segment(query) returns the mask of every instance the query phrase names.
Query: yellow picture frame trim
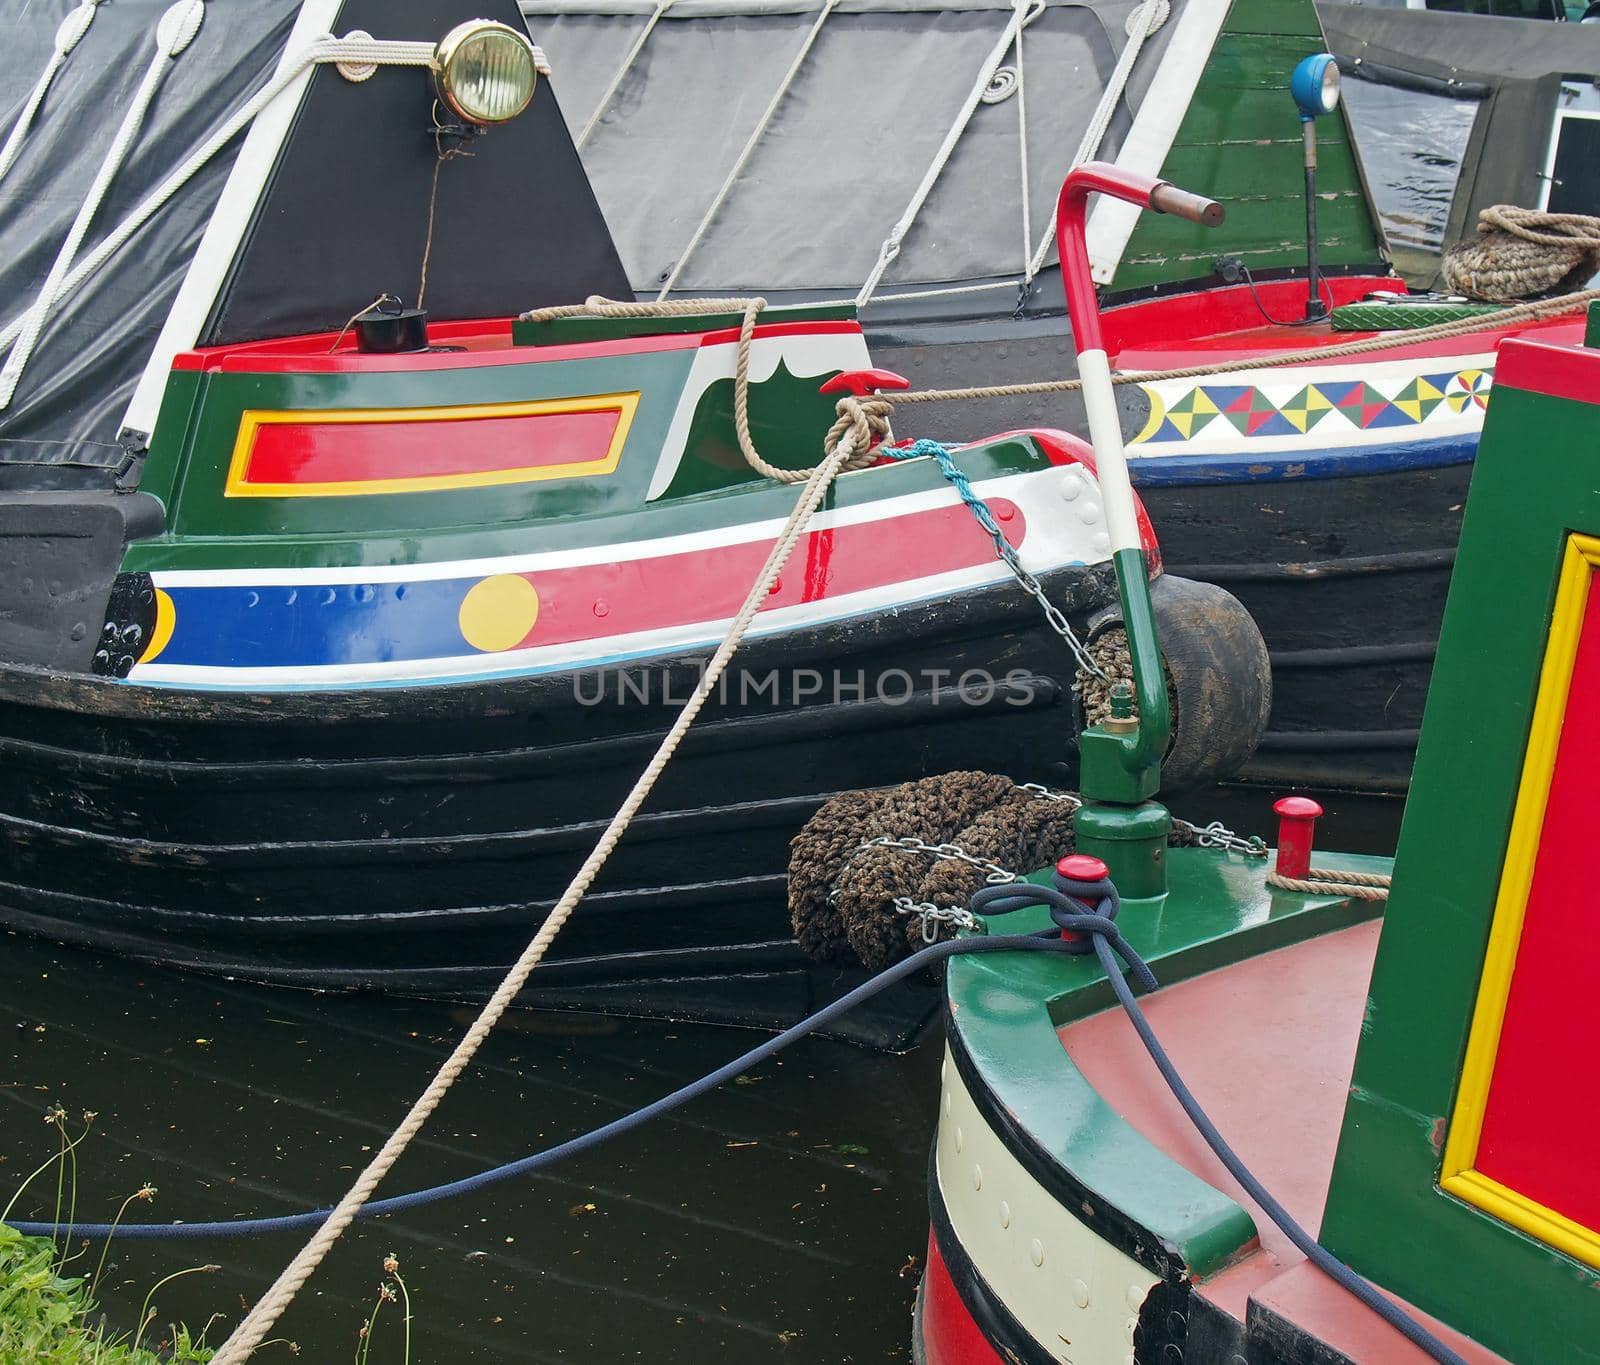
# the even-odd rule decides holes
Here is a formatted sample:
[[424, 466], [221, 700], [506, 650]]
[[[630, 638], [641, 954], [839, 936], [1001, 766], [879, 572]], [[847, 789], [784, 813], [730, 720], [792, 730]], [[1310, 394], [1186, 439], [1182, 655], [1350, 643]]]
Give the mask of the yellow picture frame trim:
[[[641, 397], [638, 391], [580, 397], [452, 406], [390, 409], [244, 410], [240, 419], [226, 477], [224, 496], [287, 498], [400, 494], [488, 487], [611, 474], [617, 467]], [[260, 427], [271, 425], [362, 425], [421, 422], [448, 422], [492, 418], [512, 418], [616, 411], [619, 417], [606, 453], [598, 459], [441, 475], [302, 483], [254, 483], [247, 479], [249, 463]]]
[[1594, 571], [1600, 567], [1600, 538], [1572, 533], [1566, 543], [1503, 867], [1457, 1094], [1445, 1143], [1439, 1188], [1584, 1263], [1600, 1269], [1600, 1231], [1583, 1226], [1475, 1169], [1485, 1116], [1539, 849], [1547, 804]]

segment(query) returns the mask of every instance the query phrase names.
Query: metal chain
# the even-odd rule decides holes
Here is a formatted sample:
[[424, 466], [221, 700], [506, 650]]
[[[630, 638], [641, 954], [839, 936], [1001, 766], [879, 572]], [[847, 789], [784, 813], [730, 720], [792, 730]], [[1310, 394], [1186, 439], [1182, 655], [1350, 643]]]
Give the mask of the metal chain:
[[1186, 821], [1176, 820], [1175, 824], [1185, 827], [1195, 835], [1197, 844], [1201, 847], [1237, 852], [1249, 857], [1267, 857], [1267, 848], [1260, 835], [1241, 836], [1215, 820], [1204, 826], [1198, 826]]
[[[983, 871], [986, 885], [1004, 885], [1022, 880], [1019, 874], [995, 862], [970, 853], [951, 841], [933, 845], [915, 836], [882, 835], [861, 842], [848, 856], [840, 870], [840, 877], [855, 859], [871, 849], [884, 848], [927, 855], [937, 860], [956, 861]], [[903, 895], [894, 897], [892, 903], [896, 915], [920, 918], [923, 943], [932, 944], [939, 939], [938, 925], [945, 924], [971, 932], [986, 932], [986, 923], [966, 907], [942, 906]], [[1202, 827], [1177, 818], [1173, 825], [1189, 830], [1201, 847], [1237, 852], [1249, 857], [1267, 857], [1267, 850], [1261, 836], [1242, 837], [1216, 820]], [[1017, 787], [1031, 796], [1065, 804], [1075, 810], [1084, 806], [1082, 798], [1073, 793], [1056, 791], [1040, 783], [1020, 783]], [[830, 904], [836, 903], [841, 887], [836, 880], [827, 898]]]
[[984, 932], [986, 927], [971, 910], [960, 907], [940, 907], [928, 902], [917, 902], [906, 896], [895, 897], [893, 904], [896, 913], [903, 916], [915, 916], [921, 919], [921, 935], [924, 943], [931, 944], [939, 940], [938, 925], [944, 923], [969, 931]]
[[1081, 808], [1084, 803], [1082, 798], [1073, 793], [1058, 792], [1039, 783], [1018, 783], [1018, 789], [1038, 798], [1051, 800], [1069, 805], [1074, 810]]
[[1067, 618], [1048, 598], [1039, 582], [1022, 564], [1016, 551], [1004, 535], [985, 502], [973, 489], [967, 475], [955, 463], [949, 448], [936, 440], [921, 439], [904, 448], [880, 447], [881, 452], [897, 460], [929, 456], [936, 460], [944, 477], [955, 489], [993, 542], [996, 555], [1015, 578], [1021, 588], [1036, 601], [1052, 630], [1067, 644], [1081, 672], [1106, 680], [1106, 675], [1077, 636]]

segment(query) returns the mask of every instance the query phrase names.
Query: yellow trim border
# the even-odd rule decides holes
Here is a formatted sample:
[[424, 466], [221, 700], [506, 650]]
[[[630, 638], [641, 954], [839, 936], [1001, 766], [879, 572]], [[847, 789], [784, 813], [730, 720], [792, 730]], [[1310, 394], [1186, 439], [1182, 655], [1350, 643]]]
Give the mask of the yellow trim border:
[[1593, 574], [1600, 565], [1600, 538], [1571, 533], [1566, 544], [1507, 847], [1457, 1095], [1445, 1147], [1439, 1184], [1441, 1189], [1580, 1261], [1600, 1269], [1600, 1231], [1585, 1227], [1474, 1169], [1540, 843], [1544, 818]]
[[[245, 410], [241, 416], [226, 478], [224, 496], [290, 498], [412, 493], [508, 485], [614, 473], [641, 397], [638, 391], [581, 397], [439, 407], [380, 409]], [[527, 417], [605, 411], [617, 411], [618, 420], [607, 452], [601, 458], [551, 465], [518, 467], [461, 474], [309, 483], [253, 483], [247, 479], [249, 463], [260, 428], [269, 425], [315, 425], [444, 422], [507, 417]]]

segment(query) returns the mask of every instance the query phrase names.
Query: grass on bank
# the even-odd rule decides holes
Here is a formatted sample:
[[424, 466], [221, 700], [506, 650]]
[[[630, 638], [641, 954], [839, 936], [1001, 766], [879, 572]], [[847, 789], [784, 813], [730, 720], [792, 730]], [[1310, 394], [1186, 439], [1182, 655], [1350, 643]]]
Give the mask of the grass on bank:
[[[109, 1251], [109, 1237], [90, 1276], [67, 1274], [68, 1267], [87, 1252], [70, 1255], [50, 1237], [26, 1236], [3, 1222], [32, 1182], [54, 1172], [56, 1180], [55, 1221], [69, 1225], [77, 1215], [77, 1147], [89, 1134], [95, 1115], [85, 1111], [81, 1132], [69, 1133], [66, 1112], [58, 1107], [48, 1110], [44, 1121], [58, 1133], [59, 1149], [24, 1180], [0, 1215], [0, 1365], [192, 1365], [212, 1359], [203, 1331], [197, 1336], [180, 1326], [157, 1329], [154, 1293], [177, 1276], [218, 1269], [214, 1266], [195, 1266], [159, 1281], [145, 1298], [136, 1331], [118, 1333], [96, 1318], [95, 1294]], [[147, 1185], [124, 1200], [116, 1219], [119, 1224], [130, 1203], [153, 1198], [155, 1189]]]

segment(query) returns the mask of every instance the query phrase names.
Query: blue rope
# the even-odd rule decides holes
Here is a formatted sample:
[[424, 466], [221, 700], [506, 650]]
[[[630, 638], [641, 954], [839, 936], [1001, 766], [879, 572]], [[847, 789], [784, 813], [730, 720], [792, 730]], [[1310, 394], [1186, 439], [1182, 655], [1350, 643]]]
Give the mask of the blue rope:
[[[748, 1071], [897, 982], [931, 964], [956, 955], [1007, 951], [1084, 952], [1086, 944], [1095, 952], [1119, 1002], [1169, 1087], [1214, 1153], [1255, 1202], [1310, 1261], [1441, 1365], [1468, 1365], [1464, 1358], [1321, 1246], [1263, 1186], [1223, 1138], [1181, 1078], [1139, 1006], [1117, 959], [1121, 958], [1144, 991], [1158, 984], [1148, 965], [1122, 937], [1116, 925], [1117, 896], [1109, 882], [1074, 882], [1058, 877], [1060, 888], [1027, 884], [985, 886], [971, 898], [973, 911], [1001, 915], [1032, 905], [1047, 905], [1054, 926], [1082, 937], [1077, 941], [1062, 940], [1054, 928], [1038, 934], [978, 936], [939, 942], [920, 949], [812, 1015], [705, 1076], [607, 1124], [545, 1150], [459, 1180], [367, 1204], [355, 1216], [365, 1218], [417, 1208], [541, 1170], [635, 1130]], [[334, 1210], [326, 1207], [296, 1214], [244, 1220], [165, 1224], [59, 1223], [14, 1221], [9, 1225], [25, 1235], [160, 1240], [255, 1236], [319, 1226]]]
[[[1215, 1155], [1268, 1217], [1313, 1264], [1441, 1365], [1468, 1365], [1464, 1358], [1416, 1319], [1325, 1249], [1258, 1180], [1220, 1133], [1182, 1079], [1143, 1012], [1117, 962], [1109, 936], [1090, 928], [1090, 941], [1121, 1006], [1175, 1097]], [[972, 910], [1003, 914], [1032, 905], [1046, 905], [1055, 924], [1071, 932], [1084, 932], [1085, 908], [1094, 904], [1102, 916], [1115, 913], [1116, 895], [1109, 882], [1078, 882], [1056, 875], [1056, 887], [1027, 884], [999, 885], [980, 889], [971, 899]], [[1150, 973], [1147, 965], [1122, 953], [1136, 975]]]
[[975, 492], [967, 475], [954, 461], [953, 453], [947, 445], [924, 437], [905, 447], [888, 446], [880, 447], [881, 452], [896, 460], [930, 457], [936, 460], [944, 477], [955, 489], [994, 543], [997, 555], [1009, 563], [1015, 553], [996, 522], [985, 501]]

